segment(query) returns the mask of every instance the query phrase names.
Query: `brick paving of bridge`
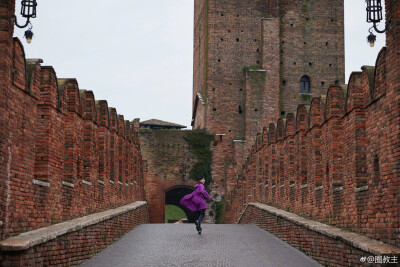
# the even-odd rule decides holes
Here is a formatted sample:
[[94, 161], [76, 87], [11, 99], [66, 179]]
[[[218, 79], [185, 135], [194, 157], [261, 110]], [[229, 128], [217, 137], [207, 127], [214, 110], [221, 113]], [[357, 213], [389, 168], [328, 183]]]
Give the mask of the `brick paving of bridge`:
[[193, 224], [145, 224], [137, 227], [115, 243], [81, 265], [83, 267], [130, 267], [159, 267], [163, 266], [170, 267], [192, 266], [199, 267], [203, 266], [212, 267], [216, 266], [275, 267], [303, 267], [322, 266], [301, 252], [269, 233], [253, 225], [219, 225], [207, 224], [203, 225], [203, 235], [198, 235]]

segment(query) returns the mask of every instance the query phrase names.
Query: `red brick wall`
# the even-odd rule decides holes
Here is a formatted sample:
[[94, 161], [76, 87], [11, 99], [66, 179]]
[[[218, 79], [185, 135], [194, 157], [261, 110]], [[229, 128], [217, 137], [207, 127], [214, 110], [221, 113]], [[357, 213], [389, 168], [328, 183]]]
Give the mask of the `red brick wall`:
[[392, 74], [393, 70], [388, 67], [389, 61], [398, 60], [399, 56], [389, 59], [389, 41], [388, 49], [383, 48], [378, 57], [376, 67], [364, 67], [362, 71], [353, 73], [348, 83], [347, 94], [339, 86], [330, 86], [326, 99], [313, 98], [309, 113], [304, 106], [299, 106], [295, 118], [293, 114], [288, 114], [285, 122], [279, 118], [276, 125], [271, 124], [268, 133], [260, 133], [241, 174], [239, 176], [232, 198], [232, 208], [239, 214], [243, 209], [243, 205], [251, 201], [262, 202], [330, 224], [357, 232], [393, 245], [400, 246], [398, 231], [400, 224], [399, 214], [400, 210], [398, 189], [400, 182], [398, 166], [399, 134], [399, 102], [393, 103], [398, 98], [400, 91], [393, 92], [393, 85], [398, 79], [400, 69], [397, 67], [397, 76]]
[[[195, 0], [194, 3], [195, 6], [194, 11], [195, 11], [194, 18], [194, 34], [193, 38], [194, 42], [193, 53], [194, 62], [193, 69], [194, 67], [193, 86], [193, 108], [195, 107], [195, 103], [197, 95], [199, 92], [203, 98], [207, 98], [207, 86], [206, 81], [208, 72], [207, 65], [208, 41], [208, 21], [207, 14], [208, 10], [209, 0]], [[197, 115], [204, 118], [205, 116], [203, 106], [198, 103], [198, 108], [203, 109], [196, 111]], [[197, 125], [201, 125], [202, 129], [203, 128], [207, 127], [203, 124], [204, 120], [203, 118], [203, 122], [197, 121]]]
[[[204, 40], [207, 54], [194, 55], [194, 66], [200, 66], [205, 65], [206, 73], [206, 92], [202, 94], [207, 104], [206, 108], [207, 128], [213, 133], [225, 133], [229, 135], [230, 139], [244, 136], [243, 114], [238, 113], [239, 105], [244, 106], [245, 89], [243, 82], [243, 67], [256, 65], [260, 59], [257, 50], [260, 46], [260, 40], [261, 24], [259, 19], [267, 14], [268, 8], [265, 1], [252, 0], [243, 5], [243, 1], [213, 0], [215, 1], [202, 1], [204, 5], [209, 5], [204, 16], [202, 6], [195, 2], [195, 29], [207, 26], [201, 33], [202, 40]], [[200, 81], [194, 80], [194, 97], [198, 90]], [[195, 77], [202, 73], [195, 67]]]
[[115, 109], [109, 109], [106, 101], [96, 101], [93, 92], [80, 89], [75, 79], [58, 79], [53, 68], [41, 65], [41, 60], [26, 60], [22, 44], [18, 39], [12, 39], [13, 26], [10, 19], [14, 11], [14, 1], [2, 1], [0, 5], [0, 43], [1, 47], [0, 66], [0, 92], [2, 96], [0, 100], [0, 222], [0, 238], [4, 239], [17, 234], [52, 224], [144, 199], [142, 163], [138, 136], [130, 122], [124, 120], [123, 116], [117, 114]]
[[[380, 192], [381, 197], [384, 198], [388, 195], [396, 197], [392, 204], [389, 203], [385, 206], [378, 206], [377, 209], [381, 209], [386, 208], [391, 217], [398, 215], [398, 209], [400, 201], [399, 187], [400, 185], [400, 116], [399, 112], [400, 108], [400, 6], [398, 1], [392, 0], [385, 1], [386, 9], [386, 19], [390, 25], [386, 33], [387, 54], [386, 59], [386, 68], [378, 68], [377, 73], [379, 84], [375, 80], [375, 88], [379, 88], [380, 93], [386, 85], [387, 98], [390, 99], [384, 109], [383, 115], [389, 119], [390, 123], [386, 124], [386, 129], [384, 137], [387, 142], [380, 148], [386, 156], [385, 160], [382, 164], [382, 173], [383, 171], [382, 180], [387, 184], [394, 183], [397, 187], [397, 192], [391, 187]], [[399, 247], [400, 241], [398, 236], [397, 244]], [[385, 216], [382, 212], [380, 217]], [[375, 127], [379, 127], [376, 122]]]
[[164, 223], [165, 217], [165, 195], [167, 191], [173, 188], [182, 186], [195, 188], [196, 181], [189, 178], [189, 173], [195, 163], [198, 161], [196, 155], [190, 150], [188, 142], [183, 138], [191, 131], [171, 130], [158, 130], [142, 129], [140, 133], [140, 139], [143, 156], [143, 160], [147, 163], [144, 171], [145, 181], [146, 198], [149, 206], [149, 217], [151, 223]]
[[68, 233], [50, 241], [30, 248], [21, 252], [12, 252], [2, 251], [0, 258], [0, 264], [3, 266], [13, 266], [17, 267], [30, 266], [74, 266], [78, 265], [87, 259], [104, 249], [140, 224], [147, 223], [147, 206], [143, 206], [139, 208], [100, 223], [92, 225], [76, 231]]
[[[299, 104], [309, 104], [312, 96], [300, 94], [300, 79], [304, 74], [311, 77], [311, 92], [314, 97], [326, 94], [329, 84], [344, 83], [344, 2], [339, 0], [299, 1], [273, 0], [268, 1], [254, 0], [249, 1], [235, 0], [208, 0], [195, 2], [194, 69], [194, 81], [193, 98], [194, 104], [198, 91], [202, 94], [206, 106], [194, 105], [194, 129], [204, 128], [214, 134], [225, 134], [223, 145], [214, 147], [213, 178], [219, 188], [212, 191], [225, 193], [235, 174], [235, 169], [240, 169], [243, 161], [254, 142], [254, 137], [264, 126], [273, 121], [283, 112], [294, 112]], [[236, 139], [246, 139], [246, 143], [239, 146], [231, 142]], [[260, 72], [246, 71], [248, 69], [260, 69]]]
[[329, 85], [334, 84], [336, 80], [342, 85], [344, 81], [344, 3], [340, 0], [297, 1], [289, 0], [280, 0], [279, 6], [281, 15], [280, 33], [281, 73], [281, 111], [290, 112], [294, 112], [299, 104], [306, 104], [310, 100], [305, 99], [299, 94], [300, 90], [300, 78], [304, 75], [308, 75], [311, 80], [311, 92], [313, 96], [318, 96], [326, 94]]
[[335, 266], [339, 267], [344, 266], [372, 266], [366, 262], [364, 264], [359, 260], [363, 257], [368, 257], [373, 255], [345, 243], [341, 240], [333, 238], [311, 230], [268, 212], [253, 206], [249, 206], [240, 221], [241, 224], [254, 224], [271, 233], [277, 236], [286, 242], [302, 251], [306, 254], [323, 264], [325, 266]]
[[200, 94], [200, 97], [197, 93], [195, 96], [195, 102], [192, 117], [192, 126], [194, 126], [194, 122], [196, 122], [196, 126], [192, 129], [206, 129], [206, 119], [205, 114], [206, 116], [205, 110], [206, 112], [206, 106], [203, 98]]
[[[8, 207], [8, 202], [9, 200], [6, 193], [8, 187], [10, 156], [10, 144], [8, 139], [9, 133], [9, 121], [10, 119], [7, 101], [8, 88], [11, 86], [12, 54], [13, 48], [12, 42], [13, 26], [9, 20], [10, 19], [14, 11], [15, 0], [0, 1], [0, 179], [1, 183], [0, 190], [0, 217], [1, 225], [4, 225]], [[0, 239], [2, 236], [2, 230], [0, 230]]]

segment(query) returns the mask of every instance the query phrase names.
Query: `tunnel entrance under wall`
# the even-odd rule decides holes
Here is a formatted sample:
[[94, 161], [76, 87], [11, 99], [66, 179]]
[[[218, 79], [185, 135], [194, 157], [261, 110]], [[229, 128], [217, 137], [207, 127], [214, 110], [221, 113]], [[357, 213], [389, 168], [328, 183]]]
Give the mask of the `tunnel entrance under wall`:
[[194, 188], [189, 186], [177, 186], [166, 191], [165, 194], [165, 205], [174, 205], [182, 209], [185, 213], [189, 223], [194, 223], [197, 218], [196, 214], [184, 206], [180, 204], [180, 200], [186, 195], [192, 193], [194, 190]]

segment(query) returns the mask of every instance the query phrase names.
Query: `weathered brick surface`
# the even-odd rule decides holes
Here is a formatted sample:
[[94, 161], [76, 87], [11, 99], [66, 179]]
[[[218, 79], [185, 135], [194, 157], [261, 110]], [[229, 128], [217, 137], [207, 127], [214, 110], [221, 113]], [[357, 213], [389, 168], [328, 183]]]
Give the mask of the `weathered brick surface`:
[[231, 210], [236, 211], [236, 220], [247, 203], [254, 201], [266, 203], [332, 225], [353, 231], [398, 247], [400, 246], [400, 237], [399, 233], [400, 219], [399, 191], [400, 179], [399, 168], [400, 130], [399, 95], [400, 59], [398, 38], [400, 15], [400, 5], [394, 1], [386, 1], [387, 19], [391, 25], [387, 33], [387, 48], [383, 48], [378, 56], [375, 67], [363, 66], [361, 72], [353, 72], [344, 91], [340, 86], [330, 86], [325, 98], [313, 98], [309, 110], [303, 105], [298, 106], [296, 116], [288, 114], [285, 121], [279, 119], [276, 124], [270, 124], [268, 132], [264, 131], [258, 135], [231, 197]]
[[337, 81], [339, 83], [344, 84], [344, 1], [336, 0], [302, 1], [296, 1], [284, 0], [279, 3], [281, 18], [281, 47], [281, 83], [282, 103], [281, 110], [287, 113], [295, 111], [299, 103], [306, 104], [307, 100], [303, 99], [299, 92], [300, 88], [299, 84], [300, 78], [304, 75], [308, 75], [311, 80], [311, 92], [313, 96], [318, 96], [326, 94], [329, 86]]
[[[13, 47], [12, 43], [13, 27], [9, 20], [13, 13], [15, 4], [13, 0], [0, 2], [0, 181], [2, 181], [0, 184], [0, 228], [6, 221], [5, 219], [8, 212], [8, 202], [9, 200], [6, 193], [8, 185], [8, 175], [10, 160], [10, 145], [8, 137], [9, 135], [9, 115], [8, 104], [6, 99], [7, 93], [8, 95], [7, 89], [11, 86], [12, 54]], [[0, 229], [0, 237], [2, 232]]]
[[[302, 223], [313, 225], [313, 222], [305, 219], [301, 221], [295, 218], [291, 220], [260, 208], [255, 205], [249, 205], [247, 208], [240, 221], [241, 224], [254, 224], [271, 233], [277, 236], [286, 242], [297, 248], [321, 263], [325, 266], [373, 266], [367, 262], [360, 261], [361, 257], [380, 256], [389, 256], [392, 263], [391, 256], [397, 255], [400, 249], [380, 244], [374, 240], [370, 240], [360, 237], [335, 229], [330, 229], [325, 226], [314, 224], [313, 228], [305, 227]], [[358, 248], [362, 245], [363, 249]]]
[[123, 214], [93, 225], [60, 236], [52, 240], [22, 251], [2, 251], [0, 257], [0, 262], [1, 266], [23, 267], [24, 266], [75, 266], [99, 252], [117, 240], [137, 226], [147, 222], [147, 205], [138, 208]]
[[96, 101], [93, 92], [79, 89], [76, 79], [59, 79], [52, 67], [41, 65], [42, 61], [25, 59], [24, 49], [20, 41], [12, 38], [13, 26], [10, 19], [14, 11], [14, 1], [2, 1], [0, 7], [1, 16], [0, 21], [0, 94], [0, 186], [0, 238], [4, 239], [17, 234], [92, 213], [144, 199], [144, 187], [141, 154], [138, 133], [134, 131], [133, 126], [113, 109], [109, 109], [106, 101]]
[[[355, 97], [353, 89], [357, 74], [353, 74], [349, 84], [348, 94], [346, 100], [340, 87], [330, 87], [325, 105], [320, 99], [313, 99], [309, 115], [301, 113], [306, 111], [301, 106], [295, 123], [289, 114], [285, 125], [278, 119], [278, 127], [270, 126], [268, 140], [256, 143], [238, 180], [233, 198], [243, 199], [245, 202], [235, 204], [239, 212], [248, 201], [260, 201], [332, 224], [350, 229], [394, 245], [399, 245], [398, 231], [399, 223], [399, 203], [398, 194], [399, 178], [396, 165], [385, 151], [390, 151], [391, 140], [384, 137], [391, 134], [393, 121], [385, 114], [388, 110], [388, 99], [384, 92], [379, 98], [369, 99], [367, 105], [354, 108]], [[310, 123], [305, 131], [299, 127], [303, 115], [308, 116]], [[368, 84], [368, 77], [364, 70], [363, 74], [358, 74], [359, 84]], [[296, 131], [287, 132], [295, 125], [298, 127]], [[363, 91], [364, 97], [369, 97], [369, 92]], [[380, 57], [385, 57], [385, 49], [381, 52]], [[392, 149], [397, 150], [395, 145]]]
[[[195, 0], [194, 3], [195, 6], [194, 11], [194, 18], [195, 22], [193, 43], [194, 45], [194, 50], [193, 54], [194, 60], [194, 84], [193, 107], [195, 103], [198, 92], [202, 97], [206, 97], [207, 93], [206, 77], [207, 73], [207, 65], [205, 61], [200, 59], [205, 57], [207, 54], [208, 38], [207, 34], [208, 30], [207, 15], [208, 5], [208, 0]], [[197, 113], [196, 121], [199, 118], [205, 117], [204, 109], [200, 111], [196, 110], [192, 111]], [[201, 127], [201, 129], [205, 127], [203, 118], [202, 122], [198, 121], [197, 122]]]
[[[219, 188], [213, 188], [213, 192], [224, 193], [230, 189], [236, 170], [240, 170], [245, 158], [254, 142], [254, 137], [263, 127], [276, 120], [280, 115], [296, 111], [298, 104], [309, 104], [312, 96], [326, 95], [330, 83], [344, 84], [344, 2], [339, 0], [298, 1], [276, 0], [265, 1], [255, 0], [248, 1], [236, 0], [195, 0], [194, 60], [193, 123], [194, 130], [204, 128], [214, 134], [225, 134], [224, 141], [214, 148], [213, 177]], [[311, 94], [300, 94], [300, 78], [306, 74], [311, 80]], [[199, 92], [204, 100], [204, 105], [195, 104]], [[236, 139], [247, 141], [240, 145], [231, 142]]]
[[196, 181], [189, 178], [189, 173], [193, 166], [198, 160], [189, 147], [188, 142], [183, 138], [191, 131], [169, 130], [158, 130], [142, 129], [140, 133], [140, 140], [143, 158], [147, 167], [144, 169], [146, 196], [147, 201], [148, 199], [150, 223], [164, 223], [165, 217], [165, 208], [166, 192], [177, 187], [187, 187], [194, 188]]

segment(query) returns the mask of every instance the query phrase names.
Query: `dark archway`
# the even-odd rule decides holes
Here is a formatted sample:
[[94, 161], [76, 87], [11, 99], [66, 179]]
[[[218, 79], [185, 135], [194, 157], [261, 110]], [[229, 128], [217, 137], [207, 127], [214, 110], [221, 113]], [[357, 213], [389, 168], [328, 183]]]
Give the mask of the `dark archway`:
[[182, 209], [185, 213], [187, 217], [189, 223], [194, 223], [194, 222], [197, 218], [196, 214], [184, 206], [180, 204], [180, 200], [186, 195], [191, 193], [195, 190], [191, 187], [187, 186], [178, 186], [166, 191], [165, 196], [165, 205], [173, 205], [177, 206]]

